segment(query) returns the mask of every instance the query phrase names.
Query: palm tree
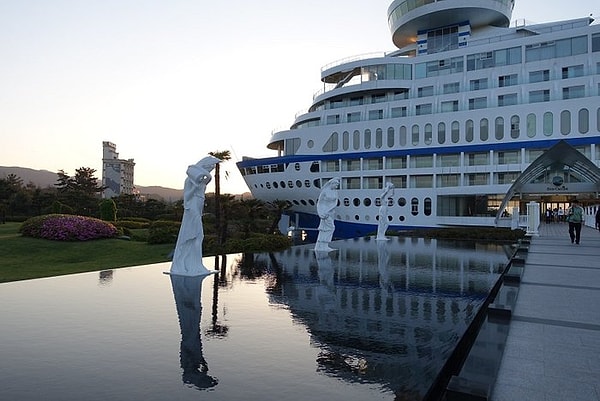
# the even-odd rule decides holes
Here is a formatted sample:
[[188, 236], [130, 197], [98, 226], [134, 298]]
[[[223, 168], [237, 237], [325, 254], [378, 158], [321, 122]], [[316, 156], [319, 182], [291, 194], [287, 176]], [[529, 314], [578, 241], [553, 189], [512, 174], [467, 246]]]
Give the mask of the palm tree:
[[[221, 222], [221, 216], [220, 187], [220, 163], [215, 164], [215, 221], [217, 237], [217, 245], [222, 245], [222, 242], [224, 235]], [[230, 150], [225, 150], [223, 151], [219, 151], [209, 152], [209, 154], [223, 161], [231, 160]]]
[[278, 226], [282, 216], [283, 212], [291, 207], [291, 204], [287, 201], [278, 199], [267, 203], [268, 206], [273, 215], [272, 216], [273, 218], [271, 226], [269, 229], [269, 234], [279, 233]]

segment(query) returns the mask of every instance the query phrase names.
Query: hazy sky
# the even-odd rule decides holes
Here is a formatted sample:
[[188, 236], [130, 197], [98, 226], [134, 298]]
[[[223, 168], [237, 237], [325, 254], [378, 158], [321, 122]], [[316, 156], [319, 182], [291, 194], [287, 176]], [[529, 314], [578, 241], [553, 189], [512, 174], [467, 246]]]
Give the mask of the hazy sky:
[[[62, 169], [72, 176], [79, 167], [93, 167], [101, 178], [102, 141], [116, 143], [120, 158], [135, 159], [135, 184], [144, 186], [155, 185], [182, 189], [186, 168], [211, 151], [230, 150], [233, 158], [222, 167], [231, 174], [223, 184], [223, 192], [240, 193], [248, 190], [233, 162], [245, 156], [273, 156], [265, 147], [272, 130], [291, 125], [296, 113], [308, 107], [314, 93], [320, 89], [320, 67], [333, 61], [360, 54], [394, 50], [387, 24], [386, 10], [392, 0], [371, 0], [368, 6], [364, 0], [263, 0], [259, 2], [244, 0], [217, 1], [195, 0], [0, 0], [0, 165], [25, 167], [55, 171]], [[518, 0], [512, 18], [543, 22], [600, 14], [600, 4], [595, 0], [579, 0], [568, 3], [557, 0]]]

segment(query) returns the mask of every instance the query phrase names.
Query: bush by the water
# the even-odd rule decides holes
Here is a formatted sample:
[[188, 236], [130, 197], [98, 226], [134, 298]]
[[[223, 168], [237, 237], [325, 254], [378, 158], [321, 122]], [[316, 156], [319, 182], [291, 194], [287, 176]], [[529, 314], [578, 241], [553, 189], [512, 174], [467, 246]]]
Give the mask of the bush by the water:
[[74, 215], [58, 214], [50, 214], [48, 215], [36, 216], [25, 221], [21, 226], [19, 232], [24, 236], [45, 239], [63, 241], [84, 241], [103, 238], [112, 238], [118, 236], [118, 231], [115, 226], [107, 222], [94, 218]]
[[180, 224], [179, 222], [159, 220], [151, 223], [149, 227], [148, 236], [148, 244], [162, 244], [175, 243], [179, 232]]

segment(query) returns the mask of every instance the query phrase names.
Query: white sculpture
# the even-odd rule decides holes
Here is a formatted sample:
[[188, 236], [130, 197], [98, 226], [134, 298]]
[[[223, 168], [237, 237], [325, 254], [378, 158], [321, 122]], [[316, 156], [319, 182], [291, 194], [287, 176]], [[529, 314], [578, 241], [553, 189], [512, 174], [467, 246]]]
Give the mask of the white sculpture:
[[388, 182], [385, 187], [383, 192], [380, 197], [381, 203], [378, 214], [378, 227], [376, 240], [389, 240], [385, 237], [385, 233], [389, 225], [388, 202], [388, 197], [393, 196], [394, 192], [394, 186], [392, 183]]
[[195, 276], [204, 275], [212, 273], [202, 263], [202, 244], [204, 236], [202, 218], [205, 196], [206, 185], [212, 180], [211, 172], [220, 159], [212, 156], [207, 156], [194, 165], [189, 166], [187, 170], [187, 176], [184, 186], [184, 210], [182, 222], [178, 236], [172, 263], [170, 274], [189, 276]]
[[338, 190], [340, 186], [340, 178], [334, 178], [329, 180], [322, 189], [317, 202], [317, 212], [320, 218], [319, 231], [316, 244], [314, 250], [318, 252], [328, 252], [334, 250], [328, 246], [335, 230], [334, 217], [338, 202]]

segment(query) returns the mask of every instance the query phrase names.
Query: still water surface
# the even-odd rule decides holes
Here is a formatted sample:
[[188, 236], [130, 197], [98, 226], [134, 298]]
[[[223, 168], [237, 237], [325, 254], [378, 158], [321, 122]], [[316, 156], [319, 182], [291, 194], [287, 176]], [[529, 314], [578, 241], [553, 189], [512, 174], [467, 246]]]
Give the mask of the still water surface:
[[380, 241], [366, 238], [331, 243], [337, 250], [328, 254], [315, 254], [311, 245], [297, 246], [280, 253], [205, 258], [205, 264], [222, 272], [202, 279], [164, 275], [171, 266], [167, 263], [29, 281], [0, 284], [0, 387], [3, 400], [263, 400], [421, 400], [507, 262], [506, 250], [501, 246], [402, 238]]

